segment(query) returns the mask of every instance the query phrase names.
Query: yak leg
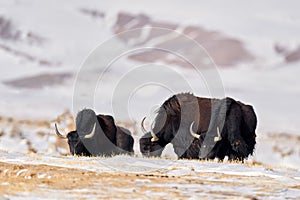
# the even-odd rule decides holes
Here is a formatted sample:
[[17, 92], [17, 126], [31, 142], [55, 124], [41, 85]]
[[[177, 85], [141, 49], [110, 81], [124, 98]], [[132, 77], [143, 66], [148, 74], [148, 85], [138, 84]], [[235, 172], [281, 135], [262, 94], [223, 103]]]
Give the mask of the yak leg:
[[242, 163], [244, 163], [244, 157], [240, 156], [237, 156], [233, 154], [230, 154], [228, 157], [228, 161], [238, 161]]
[[228, 160], [231, 161], [239, 161], [244, 162], [244, 156], [238, 155], [237, 152], [233, 151], [234, 150], [230, 150], [227, 152], [228, 158]]
[[226, 155], [228, 155], [227, 151], [228, 151], [229, 148], [230, 150], [230, 145], [228, 141], [223, 141], [217, 146], [216, 144], [217, 149], [218, 148], [217, 150], [218, 154], [217, 152], [216, 156], [220, 161], [223, 161]]

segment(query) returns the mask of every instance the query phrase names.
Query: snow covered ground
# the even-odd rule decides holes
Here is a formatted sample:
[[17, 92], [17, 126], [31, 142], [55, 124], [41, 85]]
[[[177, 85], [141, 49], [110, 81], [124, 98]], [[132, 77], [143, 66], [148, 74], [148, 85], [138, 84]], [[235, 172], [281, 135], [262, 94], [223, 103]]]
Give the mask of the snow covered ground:
[[[76, 1], [1, 0], [0, 5], [0, 97], [0, 149], [15, 152], [36, 152], [49, 155], [67, 154], [67, 147], [54, 136], [53, 123], [57, 121], [57, 116], [69, 109], [74, 116], [82, 107], [93, 107], [98, 113], [107, 113], [113, 115], [117, 121], [127, 124], [134, 133], [135, 140], [142, 134], [139, 128], [140, 121], [145, 115], [150, 121], [153, 117], [155, 109], [166, 99], [174, 93], [191, 91], [200, 96], [217, 97], [229, 96], [253, 105], [258, 117], [257, 144], [255, 154], [251, 160], [276, 166], [300, 167], [300, 112], [298, 104], [300, 97], [300, 39], [300, 24], [299, 1], [293, 0], [283, 2], [267, 0], [263, 2], [257, 0], [247, 3], [239, 1], [200, 1], [192, 0], [187, 2], [167, 0], [163, 2], [119, 1]], [[196, 53], [200, 49], [195, 48], [182, 37], [175, 37], [177, 33], [191, 38], [206, 49]], [[187, 62], [183, 62], [184, 58], [190, 61], [201, 60], [203, 64], [198, 74]], [[66, 121], [59, 121], [59, 126], [67, 131], [72, 129], [71, 117]], [[149, 31], [151, 26], [167, 28], [176, 34], [166, 34], [161, 31]], [[136, 28], [143, 28], [143, 30], [123, 35], [119, 33]], [[222, 170], [230, 171], [230, 165], [215, 164]], [[141, 49], [120, 55], [121, 50]], [[164, 154], [172, 158], [172, 146]], [[112, 61], [108, 70], [104, 72], [106, 61]], [[217, 67], [207, 58], [207, 52], [217, 65]], [[208, 169], [219, 170], [208, 164], [203, 164]], [[159, 49], [170, 49], [174, 52], [156, 51]], [[134, 149], [139, 156], [137, 141]], [[114, 60], [106, 60], [114, 55]], [[89, 70], [82, 72], [88, 66]], [[148, 48], [153, 46], [155, 51]]]
[[[129, 198], [148, 199], [165, 199], [169, 198], [176, 199], [180, 199], [184, 198], [191, 199], [296, 199], [300, 197], [299, 187], [300, 179], [300, 175], [299, 170], [280, 168], [271, 168], [259, 165], [231, 164], [225, 164], [213, 162], [201, 162], [193, 160], [180, 160], [140, 158], [124, 156], [116, 156], [111, 158], [64, 157], [41, 155], [26, 155], [18, 153], [1, 151], [0, 156], [1, 160], [14, 166], [13, 168], [1, 168], [2, 177], [6, 180], [8, 174], [15, 176], [19, 183], [15, 183], [13, 178], [8, 182], [3, 182], [1, 187], [10, 191], [11, 187], [15, 186], [21, 192], [4, 195], [3, 198], [14, 199], [22, 199], [41, 198], [45, 199], [60, 198], [120, 198], [125, 199]], [[68, 182], [67, 178], [61, 178], [70, 176], [70, 170], [73, 175], [80, 174], [73, 181], [77, 181], [81, 188], [69, 190], [65, 190], [66, 185], [61, 188], [54, 187], [51, 183], [59, 176], [61, 179], [57, 185], [61, 185]], [[25, 192], [19, 188], [20, 182], [27, 182], [28, 186], [35, 182], [44, 184], [37, 184], [32, 190]], [[89, 180], [81, 179], [79, 183], [80, 175]], [[57, 174], [57, 168], [61, 174]]]

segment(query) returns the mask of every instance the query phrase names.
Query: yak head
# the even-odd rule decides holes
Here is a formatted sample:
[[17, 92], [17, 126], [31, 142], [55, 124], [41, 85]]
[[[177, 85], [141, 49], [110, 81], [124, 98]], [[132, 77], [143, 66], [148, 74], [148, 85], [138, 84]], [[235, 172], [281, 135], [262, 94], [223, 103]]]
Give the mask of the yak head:
[[151, 126], [150, 131], [147, 131], [144, 127], [144, 122], [146, 118], [143, 119], [141, 125], [142, 131], [144, 132], [144, 136], [140, 139], [140, 146], [142, 153], [148, 151], [152, 152], [165, 147], [167, 144], [171, 142], [174, 137], [174, 131], [176, 128], [176, 123], [173, 123], [177, 120], [173, 120], [174, 116], [170, 116], [166, 113], [164, 109], [160, 109], [155, 119], [152, 123]]
[[163, 140], [153, 141], [153, 138], [150, 132], [148, 132], [140, 138], [139, 142], [140, 146], [140, 152], [141, 152], [143, 156], [150, 157], [157, 157], [161, 156], [163, 150], [166, 145], [167, 144], [160, 142]]
[[[76, 128], [77, 130], [72, 131], [65, 135], [60, 133], [58, 129], [57, 124], [55, 124], [55, 129], [56, 133], [59, 137], [63, 139], [67, 139], [68, 141], [69, 148], [72, 155], [77, 155], [90, 156], [91, 154], [83, 141], [85, 139], [93, 138], [95, 134], [96, 126], [95, 119], [91, 120], [91, 116], [93, 116], [94, 111], [92, 111], [88, 109], [83, 109], [85, 110], [81, 111], [77, 114], [76, 121]], [[91, 130], [86, 131], [84, 135], [82, 137], [82, 133], [85, 127], [86, 130], [89, 129]], [[81, 134], [78, 134], [80, 130]], [[88, 111], [89, 115], [86, 114]], [[94, 113], [95, 117], [96, 119], [96, 115]], [[84, 116], [85, 114], [84, 119], [83, 118], [83, 114]], [[93, 124], [91, 123], [94, 122]]]
[[60, 138], [67, 139], [68, 141], [69, 148], [72, 155], [90, 156], [91, 156], [91, 153], [86, 149], [79, 136], [77, 132], [78, 131], [73, 131], [69, 132], [66, 136], [62, 135], [58, 130], [56, 123], [55, 126], [56, 133]]
[[168, 100], [158, 109], [157, 114], [154, 120], [151, 125], [150, 131], [147, 131], [144, 127], [145, 117], [142, 121], [141, 126], [142, 130], [145, 134], [140, 140], [140, 147], [141, 153], [145, 156], [160, 156], [164, 148], [167, 144], [171, 142], [175, 135], [177, 129], [180, 122], [180, 115], [179, 111], [180, 109], [174, 97]]

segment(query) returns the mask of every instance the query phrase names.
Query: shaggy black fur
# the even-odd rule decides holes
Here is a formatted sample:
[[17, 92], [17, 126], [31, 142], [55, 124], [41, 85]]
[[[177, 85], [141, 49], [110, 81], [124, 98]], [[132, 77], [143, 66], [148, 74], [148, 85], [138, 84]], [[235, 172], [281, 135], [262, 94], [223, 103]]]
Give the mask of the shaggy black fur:
[[[188, 93], [174, 95], [163, 103], [158, 112], [155, 120], [155, 124], [153, 129], [156, 135], [160, 139], [156, 142], [150, 142], [151, 138], [146, 141], [145, 136], [151, 134], [148, 133], [140, 139], [140, 147], [142, 154], [146, 156], [151, 155], [153, 151], [159, 149], [153, 156], [160, 156], [166, 144], [172, 143], [175, 151], [179, 158], [198, 159], [213, 159], [217, 157], [222, 160], [226, 155], [231, 160], [242, 160], [253, 153], [256, 141], [255, 140], [256, 136], [255, 132], [257, 121], [256, 116], [251, 105], [246, 105], [231, 98], [219, 99], [201, 98]], [[194, 131], [201, 135], [200, 140], [191, 136], [189, 130], [190, 124], [195, 120]], [[217, 142], [211, 141], [216, 135], [217, 127], [219, 127], [221, 132], [222, 140]]]
[[[69, 132], [67, 135], [67, 137], [71, 155], [90, 156], [96, 156], [103, 155], [107, 156], [119, 154], [128, 154], [132, 155], [134, 151], [133, 150], [134, 139], [131, 135], [130, 131], [122, 127], [116, 126], [113, 117], [108, 115], [95, 115], [93, 110], [88, 109], [84, 109], [77, 114], [76, 120], [76, 124], [77, 130]], [[83, 136], [91, 131], [97, 119], [96, 132], [93, 138], [83, 138]]]

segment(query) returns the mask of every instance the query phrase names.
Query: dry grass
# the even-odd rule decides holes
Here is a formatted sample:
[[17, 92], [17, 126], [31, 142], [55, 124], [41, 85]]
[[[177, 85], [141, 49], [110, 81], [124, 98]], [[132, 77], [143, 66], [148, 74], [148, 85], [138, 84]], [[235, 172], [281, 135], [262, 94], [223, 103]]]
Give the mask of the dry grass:
[[[257, 178], [253, 177], [233, 175], [228, 175], [220, 173], [197, 173], [196, 175], [178, 176], [172, 176], [157, 172], [152, 174], [141, 174], [109, 173], [111, 172], [98, 173], [82, 170], [73, 169], [43, 165], [29, 165], [1, 163], [0, 168], [1, 182], [0, 195], [15, 195], [24, 192], [29, 192], [35, 194], [41, 194], [44, 188], [52, 190], [64, 190], [85, 189], [90, 190], [90, 194], [95, 197], [112, 198], [143, 198], [147, 194], [152, 194], [155, 199], [177, 198], [182, 199], [191, 197], [191, 193], [186, 192], [190, 186], [203, 186], [203, 189], [196, 187], [193, 191], [194, 195], [203, 194], [231, 199], [253, 199], [257, 196], [265, 196], [265, 192], [275, 190], [282, 186], [267, 177], [261, 177]], [[250, 187], [256, 187], [262, 190], [255, 195], [247, 195], [237, 191], [207, 191], [205, 186], [211, 185], [221, 187], [242, 187], [246, 184]], [[164, 193], [161, 197], [154, 195]], [[239, 181], [231, 181], [236, 178]], [[295, 189], [300, 186], [294, 186]], [[113, 191], [118, 189], [118, 192]]]

